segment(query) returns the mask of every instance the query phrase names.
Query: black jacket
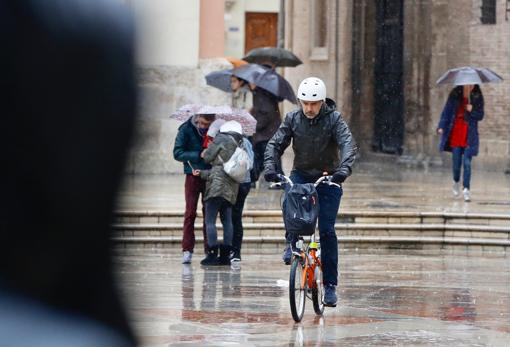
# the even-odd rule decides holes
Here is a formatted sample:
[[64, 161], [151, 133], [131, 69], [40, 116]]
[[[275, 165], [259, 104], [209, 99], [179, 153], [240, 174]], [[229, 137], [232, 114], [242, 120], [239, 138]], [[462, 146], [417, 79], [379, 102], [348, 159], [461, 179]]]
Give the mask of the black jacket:
[[252, 115], [257, 120], [256, 131], [252, 138], [253, 143], [254, 145], [261, 142], [270, 140], [277, 130], [281, 123], [281, 118], [278, 103], [282, 101], [282, 99], [277, 97], [266, 91], [260, 88], [256, 88], [253, 92], [253, 106]]
[[180, 126], [176, 137], [173, 152], [174, 159], [183, 163], [185, 174], [192, 174], [192, 169], [188, 163], [189, 161], [194, 169], [204, 170], [212, 168], [207, 164], [206, 164], [200, 155], [203, 150], [203, 146], [204, 136], [202, 136], [197, 128], [195, 116], [193, 116]]
[[272, 170], [282, 173], [281, 156], [292, 140], [292, 146], [295, 154], [293, 169], [307, 176], [318, 177], [325, 171], [331, 174], [338, 172], [346, 176], [351, 174], [357, 147], [348, 126], [336, 109], [335, 101], [327, 98], [318, 116], [313, 119], [308, 119], [300, 109], [288, 113], [284, 121], [267, 145], [264, 158], [265, 171]]

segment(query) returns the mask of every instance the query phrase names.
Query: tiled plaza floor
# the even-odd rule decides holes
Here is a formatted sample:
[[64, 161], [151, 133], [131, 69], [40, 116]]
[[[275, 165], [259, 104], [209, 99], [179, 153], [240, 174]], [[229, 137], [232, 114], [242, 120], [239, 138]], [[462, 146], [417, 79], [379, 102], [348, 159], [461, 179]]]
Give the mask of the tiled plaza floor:
[[475, 346], [508, 347], [510, 339], [510, 259], [504, 253], [484, 254], [444, 254], [396, 253], [372, 254], [343, 249], [340, 256], [341, 283], [337, 289], [341, 299], [337, 308], [327, 308], [323, 317], [316, 317], [309, 299], [303, 321], [297, 325], [291, 317], [288, 301], [288, 279], [289, 267], [282, 264], [278, 256], [246, 255], [240, 269], [234, 270], [229, 267], [202, 268], [197, 257], [191, 265], [180, 265], [180, 254], [171, 254], [171, 249], [120, 250], [117, 258], [117, 267], [134, 325], [144, 347], [183, 346], [454, 346]]

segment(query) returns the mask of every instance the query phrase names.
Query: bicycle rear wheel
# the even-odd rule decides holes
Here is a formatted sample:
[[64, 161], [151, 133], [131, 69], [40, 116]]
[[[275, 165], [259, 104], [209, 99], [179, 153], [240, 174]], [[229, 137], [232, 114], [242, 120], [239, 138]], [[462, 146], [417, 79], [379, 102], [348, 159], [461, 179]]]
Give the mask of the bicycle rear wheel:
[[306, 290], [307, 285], [305, 280], [304, 287], [301, 287], [301, 281], [303, 274], [304, 269], [303, 264], [300, 258], [294, 257], [291, 267], [290, 271], [289, 288], [289, 297], [290, 307], [293, 319], [297, 322], [300, 322], [303, 316], [305, 308]]
[[317, 315], [322, 315], [324, 311], [324, 293], [323, 276], [322, 269], [318, 266], [316, 266], [314, 275], [315, 285], [312, 289], [312, 299], [314, 310]]

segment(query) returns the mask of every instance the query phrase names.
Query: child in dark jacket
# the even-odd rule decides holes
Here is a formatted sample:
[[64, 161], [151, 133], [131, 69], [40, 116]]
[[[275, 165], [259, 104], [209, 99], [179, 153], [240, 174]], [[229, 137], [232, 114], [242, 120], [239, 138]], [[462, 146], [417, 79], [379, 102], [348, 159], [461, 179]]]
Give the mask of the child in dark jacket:
[[[201, 265], [229, 265], [233, 234], [232, 217], [232, 206], [236, 202], [239, 185], [240, 184], [226, 174], [223, 168], [223, 163], [228, 161], [235, 151], [237, 147], [243, 143], [242, 128], [238, 122], [230, 121], [222, 125], [220, 129], [220, 133], [215, 136], [214, 140], [204, 152], [203, 157], [204, 161], [212, 165], [211, 170], [195, 170], [193, 174], [205, 180], [206, 184], [204, 199], [205, 205], [205, 219], [208, 247], [209, 250], [205, 259], [201, 261]], [[219, 212], [224, 234], [223, 245], [219, 246], [217, 239], [216, 219]]]

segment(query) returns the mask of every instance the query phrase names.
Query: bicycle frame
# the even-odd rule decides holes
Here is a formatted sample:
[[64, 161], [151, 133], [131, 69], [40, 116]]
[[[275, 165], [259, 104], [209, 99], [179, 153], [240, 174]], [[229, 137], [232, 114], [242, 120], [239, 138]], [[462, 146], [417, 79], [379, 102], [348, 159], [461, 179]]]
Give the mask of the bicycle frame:
[[304, 264], [304, 269], [301, 280], [300, 284], [302, 288], [305, 286], [305, 283], [308, 279], [308, 288], [313, 288], [316, 286], [315, 277], [315, 271], [317, 266], [322, 267], [321, 259], [317, 256], [318, 244], [315, 240], [315, 233], [311, 236], [311, 240], [306, 247], [306, 249], [301, 251], [300, 253], [294, 252], [294, 256], [301, 258]]
[[[315, 241], [317, 229], [315, 228], [314, 232], [310, 237], [310, 241], [303, 247], [305, 242], [303, 236], [299, 237], [296, 243], [297, 250], [292, 252], [293, 256], [292, 258], [289, 282], [289, 298], [291, 313], [293, 318], [296, 322], [300, 322], [303, 316], [307, 297], [312, 300], [315, 313], [322, 316], [324, 309], [323, 299], [324, 291], [322, 280], [322, 264], [319, 253], [319, 244]], [[294, 185], [291, 179], [283, 175], [279, 175], [281, 182], [270, 184], [271, 189], [276, 188], [280, 189], [287, 185], [291, 187]], [[326, 185], [341, 187], [340, 185], [330, 181], [332, 176], [321, 176], [314, 184], [315, 188], [320, 184], [328, 184]]]

